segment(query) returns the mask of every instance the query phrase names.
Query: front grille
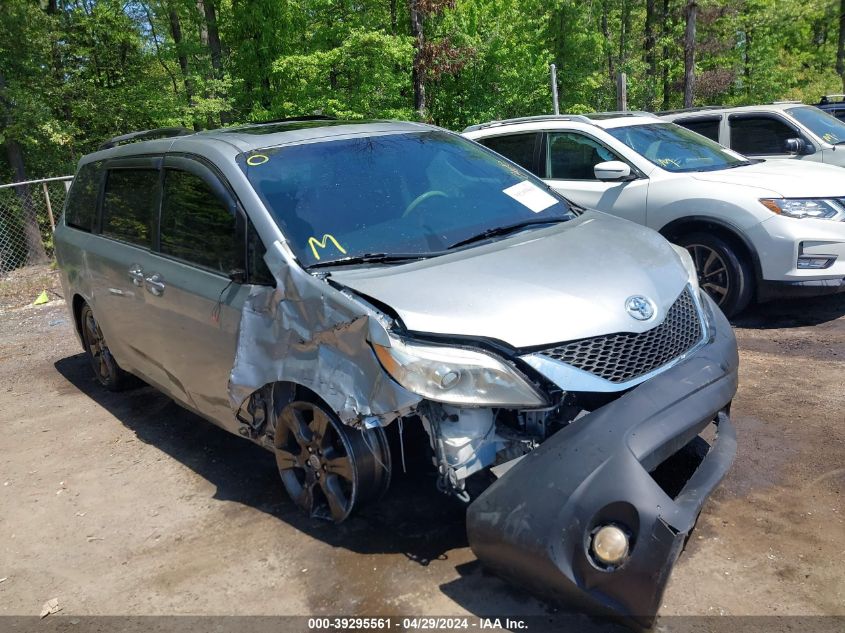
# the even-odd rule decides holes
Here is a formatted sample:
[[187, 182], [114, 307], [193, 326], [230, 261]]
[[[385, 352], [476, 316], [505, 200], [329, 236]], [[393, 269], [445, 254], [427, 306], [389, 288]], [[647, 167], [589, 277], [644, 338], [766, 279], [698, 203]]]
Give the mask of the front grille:
[[685, 289], [669, 310], [664, 321], [654, 328], [642, 333], [619, 333], [576, 340], [536, 352], [593, 374], [614, 383], [622, 383], [653, 371], [688, 351], [702, 339], [703, 331], [697, 308], [689, 289]]

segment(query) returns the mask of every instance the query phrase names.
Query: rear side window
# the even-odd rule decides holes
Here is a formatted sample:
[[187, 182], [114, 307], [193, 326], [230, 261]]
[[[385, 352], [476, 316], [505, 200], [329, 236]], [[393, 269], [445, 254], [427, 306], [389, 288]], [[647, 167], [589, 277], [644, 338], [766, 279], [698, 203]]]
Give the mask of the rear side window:
[[159, 175], [158, 171], [153, 169], [115, 169], [108, 171], [102, 209], [102, 234], [142, 247], [150, 248], [152, 244], [154, 210], [156, 209]]
[[96, 209], [99, 190], [101, 172], [99, 168], [100, 163], [88, 163], [80, 168], [68, 193], [65, 211], [65, 225], [88, 232], [93, 231], [96, 217]]
[[770, 117], [744, 117], [730, 119], [731, 136], [731, 148], [740, 153], [748, 155], [763, 155], [786, 154], [786, 139], [799, 137], [798, 133], [780, 120]]
[[244, 268], [242, 241], [243, 232], [239, 240], [235, 216], [231, 206], [220, 199], [203, 179], [189, 172], [168, 169], [165, 173], [164, 195], [160, 223], [160, 248], [161, 252], [197, 265], [227, 274], [232, 270]]
[[478, 141], [482, 144], [535, 174], [538, 175], [535, 162], [535, 146], [538, 133], [527, 133], [525, 134], [517, 134], [481, 139]]
[[697, 119], [677, 120], [676, 123], [690, 130], [719, 143], [719, 131], [720, 119]]

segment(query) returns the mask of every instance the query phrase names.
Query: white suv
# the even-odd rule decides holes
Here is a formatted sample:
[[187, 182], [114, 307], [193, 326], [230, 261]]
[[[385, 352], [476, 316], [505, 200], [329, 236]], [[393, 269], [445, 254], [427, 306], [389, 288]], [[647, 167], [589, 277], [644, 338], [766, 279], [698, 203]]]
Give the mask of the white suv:
[[837, 167], [788, 161], [751, 160], [700, 135], [646, 113], [603, 113], [584, 116], [574, 115], [544, 116], [493, 122], [467, 128], [463, 133], [544, 178], [550, 187], [581, 206], [601, 210], [650, 227], [689, 250], [698, 268], [700, 284], [729, 316], [740, 312], [754, 297], [760, 302], [784, 295], [828, 294], [845, 290], [845, 172]]
[[845, 167], [845, 123], [815, 106], [804, 105], [799, 102], [779, 102], [771, 104], [729, 108], [713, 107], [692, 108], [658, 113], [661, 117], [705, 136], [749, 157], [769, 159], [797, 159]]

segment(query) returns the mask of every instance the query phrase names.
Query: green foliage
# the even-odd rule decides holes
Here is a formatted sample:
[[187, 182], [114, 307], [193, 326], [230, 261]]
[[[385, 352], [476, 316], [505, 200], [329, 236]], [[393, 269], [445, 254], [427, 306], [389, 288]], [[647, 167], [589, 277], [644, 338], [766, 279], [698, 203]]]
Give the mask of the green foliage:
[[[645, 42], [647, 0], [418, 0], [424, 21], [421, 42], [412, 38], [408, 0], [41, 0], [4, 0], [0, 18], [0, 142], [20, 145], [30, 177], [69, 173], [80, 156], [111, 136], [139, 129], [180, 124], [196, 129], [319, 112], [349, 118], [415, 118], [413, 76], [415, 56], [422, 62], [428, 119], [453, 130], [484, 120], [550, 112], [549, 63], [557, 63], [561, 109], [572, 113], [616, 108], [615, 73], [627, 73], [629, 108], [678, 107], [682, 102], [684, 0], [653, 0], [656, 74], [650, 75]], [[840, 92], [842, 81], [835, 69], [840, 0], [699, 0], [695, 103], [743, 104], [789, 98], [815, 102], [823, 93]], [[12, 180], [12, 170], [0, 160], [0, 181]]]
[[357, 30], [349, 33], [339, 46], [306, 54], [281, 56], [273, 65], [273, 83], [283, 88], [272, 97], [272, 112], [281, 116], [290, 116], [318, 113], [344, 118], [411, 118], [412, 112], [408, 100], [402, 92], [409, 86], [413, 59], [413, 44], [410, 36], [396, 36], [377, 31]]

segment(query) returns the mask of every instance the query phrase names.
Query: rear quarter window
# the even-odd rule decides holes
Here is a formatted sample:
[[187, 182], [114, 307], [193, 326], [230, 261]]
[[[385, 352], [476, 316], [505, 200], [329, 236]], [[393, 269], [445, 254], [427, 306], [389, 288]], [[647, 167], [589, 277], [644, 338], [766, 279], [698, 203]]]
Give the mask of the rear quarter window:
[[539, 176], [535, 159], [535, 150], [538, 133], [524, 133], [479, 139], [480, 143], [526, 169]]
[[157, 204], [159, 181], [159, 171], [152, 169], [114, 169], [107, 172], [102, 208], [102, 234], [128, 243], [147, 248], [152, 247], [153, 223], [154, 212]]
[[70, 188], [65, 207], [65, 225], [87, 232], [93, 232], [96, 218], [97, 202], [102, 173], [100, 167], [100, 163], [88, 163], [80, 168]]

